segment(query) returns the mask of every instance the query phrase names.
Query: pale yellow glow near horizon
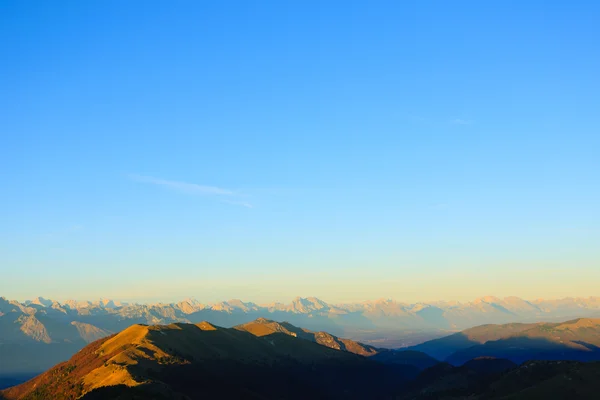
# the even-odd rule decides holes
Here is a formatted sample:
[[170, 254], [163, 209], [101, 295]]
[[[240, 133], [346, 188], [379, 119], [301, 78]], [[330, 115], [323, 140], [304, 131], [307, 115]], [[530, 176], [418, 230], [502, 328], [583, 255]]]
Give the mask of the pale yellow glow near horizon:
[[553, 299], [568, 297], [587, 297], [600, 295], [597, 283], [600, 278], [600, 271], [590, 275], [586, 281], [566, 270], [549, 269], [544, 271], [523, 271], [510, 275], [496, 275], [483, 272], [458, 273], [449, 271], [430, 276], [412, 275], [410, 279], [386, 278], [380, 274], [350, 271], [344, 276], [338, 276], [332, 284], [331, 273], [313, 274], [301, 274], [291, 279], [282, 276], [260, 277], [242, 276], [235, 280], [172, 279], [161, 281], [142, 279], [137, 282], [114, 282], [109, 291], [103, 290], [101, 285], [95, 288], [84, 285], [74, 286], [73, 292], [52, 297], [49, 293], [31, 293], [28, 298], [40, 296], [53, 298], [59, 301], [70, 299], [87, 300], [106, 298], [131, 302], [173, 302], [189, 297], [195, 298], [202, 302], [217, 302], [236, 298], [245, 301], [258, 303], [289, 302], [296, 297], [317, 297], [329, 303], [359, 302], [384, 298], [409, 303], [443, 301], [458, 301], [465, 302], [486, 296], [504, 297], [515, 296], [528, 300], [540, 298]]

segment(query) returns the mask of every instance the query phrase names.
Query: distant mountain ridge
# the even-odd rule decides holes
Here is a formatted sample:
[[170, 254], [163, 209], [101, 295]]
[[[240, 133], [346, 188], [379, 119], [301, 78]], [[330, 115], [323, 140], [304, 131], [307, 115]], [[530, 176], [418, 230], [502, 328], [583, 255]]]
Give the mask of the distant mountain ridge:
[[71, 312], [82, 315], [98, 313], [117, 314], [129, 318], [139, 316], [149, 318], [153, 317], [159, 320], [171, 317], [175, 318], [186, 319], [188, 315], [200, 312], [214, 312], [228, 314], [247, 314], [262, 313], [266, 319], [271, 314], [289, 313], [293, 315], [308, 314], [315, 316], [325, 316], [331, 319], [339, 319], [340, 326], [358, 324], [366, 321], [354, 320], [348, 316], [361, 316], [375, 325], [384, 324], [389, 321], [411, 328], [430, 328], [458, 330], [488, 323], [517, 322], [521, 320], [540, 320], [563, 319], [570, 316], [577, 317], [600, 316], [600, 297], [576, 298], [567, 298], [552, 300], [540, 299], [529, 301], [516, 297], [499, 298], [491, 296], [485, 296], [470, 302], [447, 301], [404, 303], [389, 299], [382, 299], [355, 303], [339, 304], [327, 303], [315, 297], [296, 298], [289, 304], [280, 303], [258, 304], [235, 299], [211, 304], [206, 304], [190, 298], [174, 303], [153, 303], [149, 304], [125, 303], [108, 299], [102, 299], [98, 301], [81, 301], [69, 300], [63, 303], [41, 297], [23, 302], [12, 301], [0, 296], [0, 315], [16, 308], [31, 315], [33, 309], [52, 309], [64, 314]]

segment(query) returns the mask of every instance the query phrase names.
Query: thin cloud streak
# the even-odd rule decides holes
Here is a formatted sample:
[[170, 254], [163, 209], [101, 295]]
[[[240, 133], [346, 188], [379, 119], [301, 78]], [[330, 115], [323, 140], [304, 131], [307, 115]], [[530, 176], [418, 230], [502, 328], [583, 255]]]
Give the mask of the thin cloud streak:
[[192, 194], [209, 195], [235, 195], [234, 191], [222, 188], [178, 181], [173, 181], [156, 178], [153, 177], [130, 174], [129, 178], [136, 181], [146, 183], [163, 186], [179, 191]]
[[459, 125], [471, 125], [475, 122], [474, 121], [457, 118], [451, 121], [452, 124]]
[[[167, 188], [184, 193], [194, 195], [208, 196], [229, 197], [237, 197], [242, 196], [241, 194], [229, 189], [214, 186], [202, 185], [187, 182], [167, 180], [149, 176], [145, 176], [134, 174], [129, 174], [128, 177], [132, 180], [139, 182], [166, 187]], [[228, 204], [240, 206], [252, 209], [253, 205], [245, 201], [229, 200], [224, 200], [223, 202]]]
[[238, 201], [224, 200], [224, 202], [228, 204], [240, 206], [248, 208], [253, 208], [253, 206], [251, 203], [243, 201]]

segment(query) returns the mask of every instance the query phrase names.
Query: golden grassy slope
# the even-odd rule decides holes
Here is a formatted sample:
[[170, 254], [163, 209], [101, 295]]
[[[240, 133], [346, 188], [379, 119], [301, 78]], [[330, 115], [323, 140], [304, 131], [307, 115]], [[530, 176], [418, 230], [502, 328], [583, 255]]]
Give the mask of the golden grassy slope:
[[373, 347], [347, 339], [343, 339], [325, 332], [315, 332], [294, 326], [286, 322], [281, 323], [263, 318], [258, 318], [257, 320], [244, 324], [233, 327], [238, 330], [248, 332], [256, 336], [262, 337], [278, 333], [282, 333], [296, 338], [308, 340], [333, 349], [344, 351], [365, 356], [369, 356], [377, 354], [379, 350]]

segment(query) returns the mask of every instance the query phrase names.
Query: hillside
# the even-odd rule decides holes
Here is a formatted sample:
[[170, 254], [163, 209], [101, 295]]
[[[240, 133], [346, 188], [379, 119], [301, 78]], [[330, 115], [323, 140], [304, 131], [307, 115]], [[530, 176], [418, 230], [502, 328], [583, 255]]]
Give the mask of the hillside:
[[600, 374], [600, 363], [596, 362], [590, 363], [584, 363], [572, 361], [532, 361], [510, 371], [491, 382], [483, 393], [479, 394], [475, 399], [494, 399], [519, 400], [542, 399], [597, 399], [600, 392], [600, 382], [598, 378]]
[[416, 375], [416, 368], [385, 365], [348, 352], [333, 349], [279, 332], [258, 336], [236, 329], [220, 328], [208, 323], [196, 324], [174, 324], [158, 326], [134, 325], [118, 334], [96, 341], [77, 353], [67, 362], [60, 364], [30, 381], [2, 392], [5, 399], [72, 399], [80, 397], [84, 399], [105, 398], [106, 393], [136, 395], [148, 398], [202, 398], [216, 395], [227, 398], [286, 398], [291, 399], [310, 398], [378, 398], [396, 391], [401, 383]]
[[423, 343], [412, 348], [456, 365], [460, 365], [474, 358], [481, 357], [490, 357], [505, 358], [517, 363], [533, 359], [544, 360], [574, 360], [585, 361], [600, 360], [600, 319], [591, 319], [581, 318], [574, 320], [558, 323], [487, 325], [470, 329], [442, 338]]
[[423, 370], [431, 367], [439, 363], [438, 360], [422, 352], [410, 350], [386, 350], [384, 349], [371, 356], [371, 359], [380, 362], [388, 364], [411, 365]]
[[249, 332], [256, 336], [264, 336], [279, 332], [295, 337], [311, 341], [330, 348], [344, 351], [365, 356], [371, 356], [383, 351], [371, 346], [347, 339], [343, 339], [325, 332], [315, 332], [305, 329], [296, 327], [289, 323], [285, 322], [281, 323], [263, 318], [258, 318], [257, 320], [236, 326], [233, 328], [243, 331]]
[[443, 363], [426, 370], [415, 380], [407, 385], [397, 399], [408, 400], [431, 400], [435, 399], [454, 400], [464, 399], [477, 400], [501, 400], [562, 399], [596, 399], [600, 390], [600, 383], [597, 379], [600, 373], [600, 363], [584, 363], [572, 361], [530, 361], [518, 367], [506, 360], [494, 359], [481, 359], [474, 363], [470, 362], [462, 366], [456, 367]]
[[262, 318], [256, 320], [233, 328], [251, 333], [256, 336], [264, 336], [276, 333], [283, 333], [293, 337], [311, 341], [330, 348], [348, 352], [371, 358], [373, 360], [388, 364], [407, 365], [414, 366], [421, 370], [432, 366], [438, 363], [439, 361], [421, 352], [415, 351], [393, 350], [378, 348], [351, 340], [337, 337], [326, 332], [313, 332], [303, 328], [299, 328], [287, 322], [279, 322]]
[[459, 398], [463, 399], [486, 390], [488, 384], [499, 378], [502, 373], [516, 367], [517, 365], [507, 360], [485, 358], [474, 361], [459, 367], [456, 367], [446, 363], [440, 363], [424, 371], [413, 381], [407, 384], [403, 389], [399, 398], [407, 400], [426, 399], [444, 399]]
[[437, 339], [431, 340], [415, 346], [410, 347], [410, 349], [423, 352], [441, 360], [445, 360], [449, 356], [458, 351], [463, 350], [478, 344], [482, 344], [488, 341], [502, 339], [521, 332], [536, 326], [536, 324], [511, 323], [502, 325], [489, 324], [475, 327]]

